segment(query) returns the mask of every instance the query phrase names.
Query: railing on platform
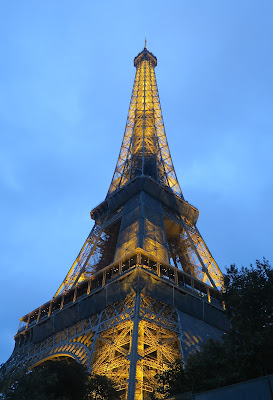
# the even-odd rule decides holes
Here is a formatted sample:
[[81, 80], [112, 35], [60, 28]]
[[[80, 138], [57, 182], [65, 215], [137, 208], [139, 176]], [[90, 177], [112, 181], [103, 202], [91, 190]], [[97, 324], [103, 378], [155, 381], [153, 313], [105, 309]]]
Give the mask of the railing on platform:
[[50, 301], [21, 318], [17, 334], [21, 333], [29, 328], [47, 318], [66, 307], [74, 303], [79, 299], [90, 294], [99, 288], [137, 267], [142, 268], [159, 277], [167, 281], [174, 286], [179, 288], [186, 292], [201, 298], [219, 308], [223, 308], [221, 292], [213, 288], [181, 270], [169, 264], [163, 263], [151, 256], [143, 250], [139, 248], [125, 258], [113, 263], [81, 282], [64, 293], [54, 298]]

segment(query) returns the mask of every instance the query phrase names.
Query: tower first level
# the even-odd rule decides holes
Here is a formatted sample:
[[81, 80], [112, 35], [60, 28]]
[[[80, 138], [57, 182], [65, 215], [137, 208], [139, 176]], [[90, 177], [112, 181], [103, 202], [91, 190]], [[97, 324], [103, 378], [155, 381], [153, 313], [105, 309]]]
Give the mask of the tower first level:
[[[186, 361], [188, 355], [199, 350], [200, 346], [209, 338], [219, 339], [229, 326], [224, 314], [219, 291], [167, 263], [160, 262], [141, 249], [137, 249], [125, 258], [108, 266], [93, 276], [67, 291], [21, 319], [21, 325], [15, 337], [16, 343], [15, 349], [9, 363], [11, 367], [25, 364], [34, 365], [48, 359], [57, 359], [65, 356], [73, 358], [87, 367], [90, 372], [110, 377], [116, 384], [123, 398], [134, 399], [145, 399], [156, 386], [155, 375], [166, 370], [178, 359]], [[130, 388], [133, 393], [130, 398]]]
[[118, 160], [108, 192], [104, 201], [90, 212], [94, 225], [83, 246], [52, 300], [22, 318], [15, 339], [15, 349], [7, 364], [10, 368], [26, 364], [31, 366], [49, 359], [57, 359], [61, 357], [71, 357], [85, 365], [91, 373], [105, 375], [111, 378], [124, 399], [146, 399], [156, 385], [155, 375], [167, 370], [178, 358], [184, 363], [189, 354], [198, 350], [201, 344], [210, 337], [219, 339], [229, 327], [221, 302], [222, 274], [196, 226], [199, 212], [185, 200], [176, 176], [167, 141], [155, 77], [156, 57], [145, 48], [134, 60], [136, 73], [124, 135]]

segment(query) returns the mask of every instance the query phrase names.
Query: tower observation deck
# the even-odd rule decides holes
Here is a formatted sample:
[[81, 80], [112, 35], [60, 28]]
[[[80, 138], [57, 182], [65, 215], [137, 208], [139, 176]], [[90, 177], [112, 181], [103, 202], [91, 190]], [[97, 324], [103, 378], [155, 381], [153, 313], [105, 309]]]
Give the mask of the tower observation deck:
[[197, 351], [202, 343], [210, 337], [220, 338], [229, 325], [224, 314], [221, 299], [222, 274], [201, 235], [196, 225], [199, 213], [197, 209], [185, 201], [174, 168], [165, 131], [155, 73], [157, 59], [145, 46], [133, 61], [136, 71], [125, 130], [118, 159], [106, 198], [90, 212], [94, 225], [83, 246], [53, 298], [48, 302], [21, 318], [19, 329], [15, 336], [15, 348], [6, 365], [11, 368], [16, 365], [34, 365], [48, 359], [68, 356], [85, 365], [91, 373], [106, 375], [114, 381], [123, 399], [146, 399], [156, 385], [155, 375], [167, 370], [179, 357], [184, 363], [190, 353]]

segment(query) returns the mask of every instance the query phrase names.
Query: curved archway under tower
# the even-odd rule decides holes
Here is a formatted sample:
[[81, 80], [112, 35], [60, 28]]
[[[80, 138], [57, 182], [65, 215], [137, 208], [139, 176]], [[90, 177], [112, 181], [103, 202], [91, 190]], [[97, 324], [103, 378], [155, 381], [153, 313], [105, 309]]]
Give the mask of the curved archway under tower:
[[59, 362], [60, 361], [64, 362], [64, 361], [70, 364], [74, 362], [81, 364], [79, 359], [74, 355], [70, 353], [62, 352], [64, 353], [58, 353], [44, 358], [31, 365], [28, 369], [32, 369], [42, 365], [43, 364], [49, 361], [55, 362]]

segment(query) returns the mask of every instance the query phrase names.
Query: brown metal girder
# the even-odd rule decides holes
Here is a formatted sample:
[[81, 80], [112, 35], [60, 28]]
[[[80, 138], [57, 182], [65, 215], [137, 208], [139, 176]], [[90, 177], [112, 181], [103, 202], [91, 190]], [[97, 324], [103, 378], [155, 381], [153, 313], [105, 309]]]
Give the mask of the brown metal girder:
[[208, 278], [211, 283], [213, 287], [213, 288], [217, 290], [217, 288], [214, 282], [214, 281], [210, 275], [210, 274], [201, 257], [200, 256], [198, 251], [188, 231], [187, 227], [182, 218], [179, 220], [181, 221], [189, 239], [192, 247], [195, 253], [198, 258], [198, 259], [202, 266], [203, 272], [205, 272], [207, 274]]

